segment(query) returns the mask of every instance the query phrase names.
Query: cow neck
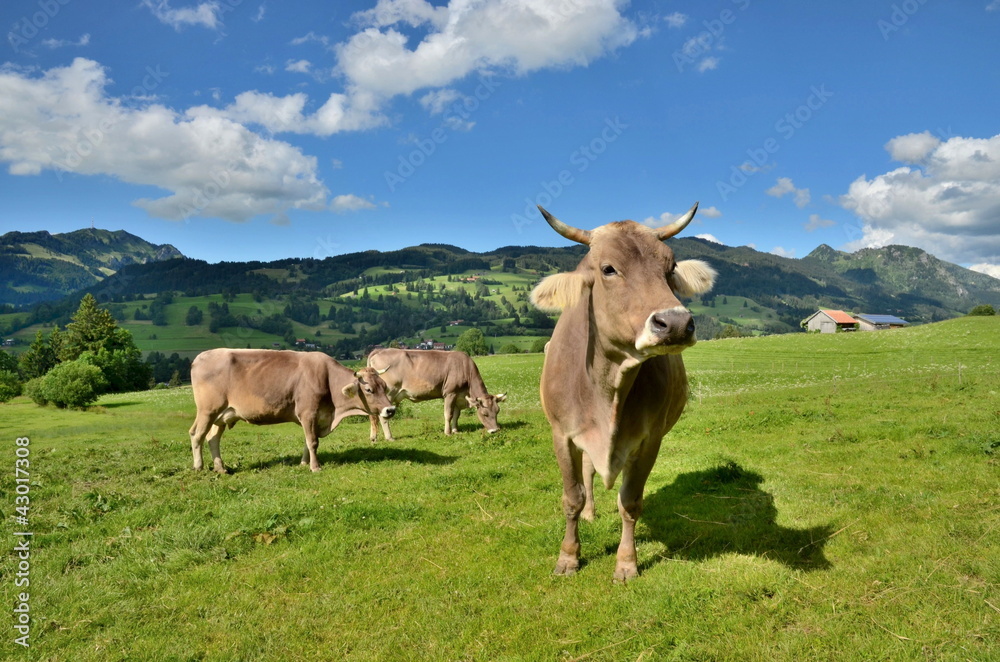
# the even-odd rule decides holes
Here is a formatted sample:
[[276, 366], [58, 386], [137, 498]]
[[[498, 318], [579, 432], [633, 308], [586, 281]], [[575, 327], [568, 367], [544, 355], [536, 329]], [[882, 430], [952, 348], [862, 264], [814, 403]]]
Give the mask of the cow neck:
[[468, 378], [469, 392], [469, 396], [474, 399], [479, 398], [485, 398], [488, 394], [485, 384], [475, 363], [470, 356], [469, 361], [470, 365]]
[[620, 421], [625, 403], [638, 375], [643, 361], [609, 342], [598, 333], [592, 307], [588, 298], [588, 312], [590, 329], [587, 356], [587, 369], [592, 383], [603, 389], [601, 401], [610, 405], [612, 417], [610, 433], [614, 435]]

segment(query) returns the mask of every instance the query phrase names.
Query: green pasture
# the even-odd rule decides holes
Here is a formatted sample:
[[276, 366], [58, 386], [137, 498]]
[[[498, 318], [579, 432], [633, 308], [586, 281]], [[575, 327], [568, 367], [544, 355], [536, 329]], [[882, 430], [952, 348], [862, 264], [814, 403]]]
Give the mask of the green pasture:
[[[641, 577], [622, 586], [611, 583], [620, 528], [613, 491], [597, 493], [598, 520], [581, 524], [583, 567], [573, 578], [552, 576], [563, 528], [561, 485], [537, 391], [542, 355], [508, 355], [476, 359], [490, 392], [507, 392], [499, 433], [488, 436], [470, 411], [462, 415], [460, 435], [444, 437], [441, 401], [404, 405], [393, 426], [397, 441], [369, 443], [367, 420], [351, 419], [321, 442], [317, 475], [298, 464], [304, 442], [297, 426], [235, 426], [221, 441], [230, 475], [192, 472], [187, 430], [195, 414], [190, 387], [106, 396], [87, 412], [39, 408], [22, 397], [0, 407], [8, 467], [0, 473], [0, 507], [8, 534], [0, 565], [2, 604], [15, 605], [16, 530], [30, 530], [30, 648], [16, 646], [10, 626], [2, 645], [4, 660], [588, 660], [1000, 660], [1000, 320], [995, 318], [966, 318], [898, 331], [826, 335], [802, 334], [703, 342], [684, 352], [693, 388], [685, 414], [666, 439], [646, 489], [645, 512], [636, 529]], [[15, 525], [15, 438], [30, 436], [30, 525]]]

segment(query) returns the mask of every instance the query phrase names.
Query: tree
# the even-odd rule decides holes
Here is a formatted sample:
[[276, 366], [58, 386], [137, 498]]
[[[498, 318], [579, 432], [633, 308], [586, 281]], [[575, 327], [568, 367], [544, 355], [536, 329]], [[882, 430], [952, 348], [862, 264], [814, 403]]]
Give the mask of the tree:
[[109, 346], [108, 342], [115, 330], [120, 329], [110, 312], [99, 307], [98, 302], [89, 292], [82, 299], [78, 309], [71, 317], [72, 321], [66, 326], [66, 335], [59, 358], [64, 361], [73, 361], [86, 351], [95, 352], [102, 348], [115, 349]]
[[456, 342], [455, 349], [464, 352], [470, 356], [485, 355], [489, 354], [489, 348], [485, 340], [485, 336], [481, 330], [477, 328], [471, 328], [461, 334]]
[[186, 316], [186, 324], [189, 326], [193, 326], [201, 324], [203, 320], [204, 313], [199, 307], [192, 305], [189, 309]]
[[970, 310], [968, 314], [970, 316], [993, 316], [997, 314], [993, 306], [989, 304], [983, 304], [977, 306]]
[[508, 342], [501, 346], [499, 354], [515, 354], [520, 353], [520, 349], [517, 345], [512, 342]]
[[0, 368], [0, 403], [4, 403], [21, 394], [22, 386], [17, 372]]
[[39, 330], [30, 346], [20, 357], [19, 364], [21, 374], [27, 379], [31, 379], [41, 377], [56, 365], [60, 361], [48, 338]]
[[107, 310], [99, 308], [93, 296], [88, 293], [81, 301], [80, 306], [68, 324], [60, 353], [61, 360], [65, 362], [74, 361], [87, 354], [89, 364], [99, 367], [104, 377], [104, 387], [113, 392], [147, 389], [152, 370], [142, 359], [142, 353], [136, 346], [130, 332], [121, 328]]

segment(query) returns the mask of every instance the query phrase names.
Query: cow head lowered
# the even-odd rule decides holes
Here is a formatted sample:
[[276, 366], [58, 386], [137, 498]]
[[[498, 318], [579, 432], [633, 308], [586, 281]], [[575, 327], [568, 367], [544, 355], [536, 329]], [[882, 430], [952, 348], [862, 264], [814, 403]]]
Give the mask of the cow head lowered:
[[466, 396], [466, 401], [469, 407], [474, 408], [479, 419], [487, 431], [492, 434], [500, 430], [497, 420], [500, 410], [499, 403], [506, 401], [506, 395], [502, 393], [494, 395], [488, 394], [481, 397], [476, 397]]
[[555, 274], [544, 279], [531, 294], [532, 303], [540, 309], [553, 312], [571, 307], [583, 297], [591, 297], [595, 326], [601, 330], [600, 340], [628, 355], [641, 360], [654, 355], [680, 352], [695, 343], [695, 326], [691, 315], [678, 299], [710, 290], [717, 274], [710, 266], [699, 260], [675, 261], [672, 250], [662, 242], [681, 231], [692, 219], [697, 209], [696, 203], [685, 215], [670, 225], [656, 229], [630, 221], [613, 222], [590, 231], [570, 227], [539, 207], [548, 224], [564, 237], [591, 248], [574, 272]]
[[387, 368], [380, 371], [370, 367], [364, 367], [354, 373], [355, 379], [342, 388], [342, 393], [349, 398], [357, 398], [360, 402], [360, 409], [371, 415], [377, 416], [382, 419], [388, 419], [393, 417], [396, 410], [387, 393], [387, 385], [380, 376]]

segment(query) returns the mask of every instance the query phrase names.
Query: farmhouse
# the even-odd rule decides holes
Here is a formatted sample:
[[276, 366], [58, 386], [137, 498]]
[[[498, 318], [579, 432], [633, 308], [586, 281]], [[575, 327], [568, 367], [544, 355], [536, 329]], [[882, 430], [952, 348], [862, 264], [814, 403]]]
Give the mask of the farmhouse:
[[871, 331], [902, 328], [910, 324], [906, 321], [893, 315], [881, 314], [859, 314], [854, 316], [859, 325], [859, 329], [863, 331]]
[[815, 313], [801, 322], [800, 326], [804, 329], [809, 332], [817, 331], [823, 333], [834, 333], [839, 330], [844, 331], [850, 330], [851, 331], [856, 330], [858, 322], [849, 314], [839, 310], [820, 310]]

